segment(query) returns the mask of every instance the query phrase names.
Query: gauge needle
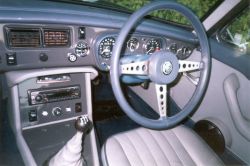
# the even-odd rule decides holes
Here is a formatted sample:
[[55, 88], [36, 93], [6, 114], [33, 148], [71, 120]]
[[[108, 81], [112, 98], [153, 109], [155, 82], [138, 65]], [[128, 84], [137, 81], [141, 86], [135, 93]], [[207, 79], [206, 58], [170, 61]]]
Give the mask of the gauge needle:
[[102, 54], [106, 52], [110, 52], [111, 51], [107, 48], [106, 48], [100, 53]]
[[145, 53], [150, 54], [148, 53], [154, 49], [153, 47], [152, 47]]
[[135, 44], [133, 43], [131, 43], [130, 50], [133, 51], [134, 51], [135, 47]]

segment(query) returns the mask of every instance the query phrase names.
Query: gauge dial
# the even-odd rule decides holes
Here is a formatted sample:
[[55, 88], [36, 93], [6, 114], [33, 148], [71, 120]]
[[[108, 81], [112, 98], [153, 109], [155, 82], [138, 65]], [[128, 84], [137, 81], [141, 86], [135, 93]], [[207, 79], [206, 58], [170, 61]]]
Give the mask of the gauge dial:
[[151, 54], [155, 52], [155, 51], [159, 51], [161, 48], [161, 41], [158, 39], [151, 39], [149, 40], [148, 40], [145, 46], [146, 54]]
[[178, 44], [174, 43], [170, 45], [169, 49], [172, 53], [176, 54], [177, 50], [177, 45]]
[[80, 42], [76, 45], [75, 52], [77, 56], [82, 57], [88, 55], [89, 51], [89, 47], [87, 43], [85, 42]]
[[137, 48], [138, 50], [139, 44], [139, 42], [137, 38], [131, 38], [127, 43], [127, 48], [132, 52], [134, 52]]
[[107, 37], [103, 39], [100, 43], [98, 48], [98, 52], [100, 56], [106, 59], [109, 59], [111, 57], [113, 49], [115, 43], [115, 39], [112, 37]]
[[191, 54], [192, 52], [191, 48], [187, 47], [183, 46], [185, 47], [183, 47], [179, 49], [178, 48], [177, 55], [178, 59], [182, 59], [181, 60], [188, 58]]

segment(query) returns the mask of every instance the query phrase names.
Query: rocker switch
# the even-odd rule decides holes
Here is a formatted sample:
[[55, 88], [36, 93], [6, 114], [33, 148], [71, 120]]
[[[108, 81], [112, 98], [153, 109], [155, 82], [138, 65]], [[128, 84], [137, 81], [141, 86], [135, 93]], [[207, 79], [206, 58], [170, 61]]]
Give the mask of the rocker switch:
[[6, 55], [6, 59], [7, 65], [17, 65], [16, 53], [7, 53]]
[[82, 112], [82, 108], [81, 103], [76, 103], [75, 106], [75, 112], [77, 113]]
[[28, 114], [29, 117], [29, 121], [32, 122], [37, 121], [37, 111], [35, 110], [30, 110]]

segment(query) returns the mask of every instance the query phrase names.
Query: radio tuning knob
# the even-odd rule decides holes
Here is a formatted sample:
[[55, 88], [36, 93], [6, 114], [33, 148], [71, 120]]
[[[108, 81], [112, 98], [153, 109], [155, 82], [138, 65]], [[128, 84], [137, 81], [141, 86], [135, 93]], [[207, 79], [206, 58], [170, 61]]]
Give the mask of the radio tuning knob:
[[41, 102], [43, 100], [43, 96], [39, 94], [35, 97], [35, 99], [37, 102]]
[[60, 116], [62, 113], [62, 109], [60, 107], [56, 107], [52, 109], [52, 114], [55, 116]]

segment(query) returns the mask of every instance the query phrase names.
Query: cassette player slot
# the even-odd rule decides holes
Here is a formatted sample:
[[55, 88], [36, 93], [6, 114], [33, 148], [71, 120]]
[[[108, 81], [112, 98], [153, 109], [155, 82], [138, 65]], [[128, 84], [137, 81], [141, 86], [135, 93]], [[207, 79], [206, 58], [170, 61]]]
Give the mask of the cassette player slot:
[[60, 74], [56, 75], [51, 75], [45, 76], [41, 76], [37, 78], [37, 83], [40, 84], [55, 83], [64, 82], [71, 81], [71, 78], [69, 74]]

